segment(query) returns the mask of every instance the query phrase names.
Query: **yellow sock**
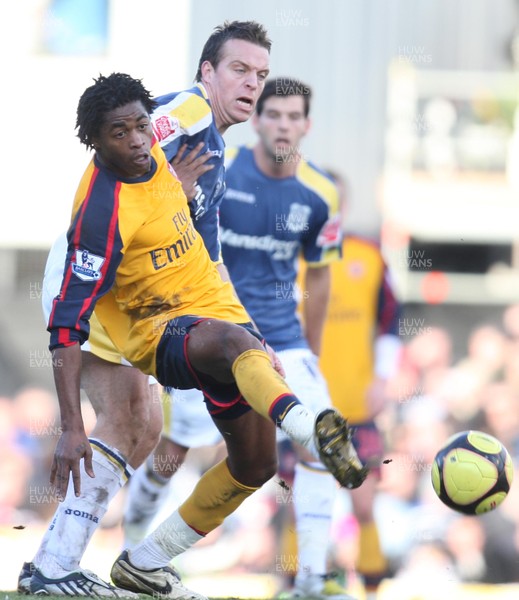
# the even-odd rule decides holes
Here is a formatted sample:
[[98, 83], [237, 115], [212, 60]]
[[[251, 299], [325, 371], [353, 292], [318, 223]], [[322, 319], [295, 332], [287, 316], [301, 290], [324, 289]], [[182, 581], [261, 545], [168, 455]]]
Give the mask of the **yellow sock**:
[[282, 377], [273, 368], [268, 354], [262, 350], [250, 349], [238, 356], [231, 367], [239, 390], [253, 409], [264, 417], [272, 419], [278, 426], [289, 411], [295, 404], [300, 404]]
[[371, 587], [376, 586], [387, 572], [388, 563], [382, 552], [376, 523], [372, 521], [371, 523], [361, 524], [360, 531], [359, 554], [357, 565], [358, 572], [366, 578], [366, 584]]
[[200, 479], [191, 494], [183, 504], [179, 507], [178, 511], [183, 520], [192, 528], [204, 536], [221, 524], [227, 516], [233, 512], [249, 496], [259, 488], [255, 488], [243, 485], [234, 479], [229, 471], [226, 460], [223, 460], [205, 473]]

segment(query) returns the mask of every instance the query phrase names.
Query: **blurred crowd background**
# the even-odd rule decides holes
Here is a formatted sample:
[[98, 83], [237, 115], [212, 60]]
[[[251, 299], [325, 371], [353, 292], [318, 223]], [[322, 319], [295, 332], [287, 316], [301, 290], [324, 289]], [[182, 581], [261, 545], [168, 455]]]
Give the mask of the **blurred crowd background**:
[[[377, 420], [385, 434], [386, 450], [375, 508], [383, 548], [389, 560], [394, 579], [420, 591], [429, 584], [488, 583], [501, 584], [519, 582], [519, 468], [519, 303], [503, 310], [501, 326], [479, 322], [470, 333], [463, 356], [454, 357], [452, 335], [442, 327], [426, 327], [405, 342], [400, 368], [390, 384], [391, 401]], [[0, 400], [0, 529], [6, 548], [13, 548], [7, 559], [14, 571], [6, 576], [14, 586], [17, 570], [16, 560], [29, 559], [54, 509], [53, 491], [47, 482], [54, 448], [60, 431], [55, 393], [39, 387], [28, 387]], [[280, 589], [294, 573], [297, 558], [291, 513], [291, 485], [295, 458], [289, 449], [281, 449], [279, 475], [250, 499], [216, 531], [179, 559], [177, 566], [188, 577], [253, 574], [266, 576], [262, 589]], [[483, 430], [499, 438], [509, 451], [516, 466], [514, 482], [508, 498], [496, 511], [476, 518], [460, 515], [443, 506], [435, 495], [429, 478], [434, 454], [452, 433], [468, 429]], [[330, 551], [330, 568], [341, 574], [352, 588], [356, 586], [355, 559], [358, 548], [358, 524], [352, 514], [348, 492], [342, 489], [336, 504]], [[83, 562], [103, 573], [107, 568], [105, 557], [116, 553], [122, 541], [121, 522], [124, 500], [124, 492], [112, 505]], [[209, 447], [191, 452], [189, 460], [174, 477], [169, 499], [157, 521], [186, 497], [203, 471], [212, 465], [221, 448]], [[94, 417], [87, 401], [84, 405], [87, 428], [92, 428]]]
[[[515, 0], [326, 0], [317, 5], [309, 0], [263, 0], [259, 6], [232, 0], [148, 0], [144, 8], [139, 0], [28, 0], [4, 4], [0, 41], [10, 93], [2, 98], [4, 114], [14, 115], [5, 126], [4, 163], [10, 176], [4, 187], [4, 210], [11, 216], [0, 221], [0, 550], [7, 566], [0, 574], [0, 589], [14, 589], [21, 561], [30, 559], [55, 505], [48, 481], [53, 452], [60, 430], [47, 339], [40, 308], [42, 275], [46, 254], [54, 238], [66, 227], [74, 188], [88, 158], [73, 135], [77, 98], [97, 74], [119, 69], [141, 78], [155, 94], [190, 86], [201, 46], [214, 27], [226, 19], [256, 19], [266, 25], [273, 40], [271, 75], [299, 77], [314, 89], [313, 128], [305, 142], [303, 155], [346, 176], [351, 190], [348, 230], [379, 239], [404, 310], [399, 327], [404, 349], [398, 373], [390, 383], [390, 402], [379, 418], [387, 449], [376, 505], [377, 522], [395, 582], [420, 591], [429, 581], [455, 587], [459, 583], [519, 583], [519, 472], [507, 500], [494, 512], [478, 518], [462, 517], [444, 507], [435, 496], [430, 481], [431, 462], [437, 450], [452, 433], [471, 428], [487, 431], [502, 440], [519, 468], [519, 2]], [[293, 454], [282, 451], [280, 475], [246, 502], [224, 525], [183, 557], [178, 566], [189, 578], [212, 574], [212, 596], [217, 594], [216, 574], [268, 575], [254, 584], [258, 595], [274, 594], [294, 572], [296, 554], [290, 521]], [[354, 587], [358, 531], [347, 491], [337, 501], [329, 563]], [[121, 543], [122, 495], [116, 499], [85, 557], [84, 566], [105, 575]], [[181, 501], [218, 450], [210, 448], [194, 452], [174, 480], [169, 504]], [[253, 140], [249, 124], [234, 127], [226, 140], [229, 145]], [[91, 408], [85, 399], [84, 408], [88, 428], [94, 423]]]

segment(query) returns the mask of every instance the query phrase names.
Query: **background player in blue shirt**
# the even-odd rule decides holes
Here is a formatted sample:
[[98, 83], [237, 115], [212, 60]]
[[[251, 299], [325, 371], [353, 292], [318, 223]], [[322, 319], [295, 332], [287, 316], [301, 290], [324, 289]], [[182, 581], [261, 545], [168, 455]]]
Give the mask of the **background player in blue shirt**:
[[[203, 236], [206, 247], [214, 261], [220, 260], [217, 224], [218, 207], [225, 191], [224, 164], [225, 143], [222, 136], [230, 126], [246, 121], [253, 114], [257, 101], [269, 72], [268, 62], [262, 65], [244, 56], [236, 39], [238, 27], [226, 23], [219, 39], [210, 38], [203, 49], [195, 79], [197, 83], [190, 89], [166, 94], [155, 99], [159, 103], [152, 116], [154, 133], [170, 162], [175, 166], [175, 159], [187, 152], [193, 152], [194, 156], [209, 155], [204, 171], [195, 181], [185, 181], [182, 177], [182, 171], [178, 173], [185, 188], [190, 187], [189, 193], [191, 214], [197, 229]], [[259, 33], [251, 30], [249, 37], [256, 36], [259, 40]], [[226, 52], [218, 47], [224, 40]]]
[[[302, 156], [300, 142], [309, 129], [310, 87], [295, 79], [278, 78], [268, 82], [259, 100], [253, 122], [260, 140], [251, 148], [241, 147], [227, 152], [226, 191], [220, 210], [220, 239], [224, 261], [240, 299], [262, 333], [281, 359], [290, 385], [295, 388], [305, 404], [315, 410], [331, 405], [326, 385], [319, 371], [317, 363], [330, 286], [329, 264], [339, 257], [341, 238], [337, 190], [330, 178]], [[298, 566], [294, 595], [343, 600], [350, 598], [337, 582], [326, 577], [326, 557], [336, 483], [322, 464], [300, 448], [301, 463], [297, 467], [294, 491], [299, 547]], [[173, 443], [164, 454], [155, 453], [154, 463], [162, 472], [148, 478], [142, 470], [133, 482], [129, 508], [125, 518], [127, 524], [133, 520], [135, 540], [150, 520], [153, 498], [164, 494], [160, 487], [178, 468], [187, 448], [215, 442], [217, 438], [211, 423], [197, 407], [199, 403], [188, 400], [199, 393], [182, 391], [172, 410], [174, 415], [165, 434]], [[302, 323], [297, 311], [300, 297], [296, 283], [298, 260], [301, 253], [307, 263]], [[168, 464], [168, 458], [176, 457], [174, 465]]]

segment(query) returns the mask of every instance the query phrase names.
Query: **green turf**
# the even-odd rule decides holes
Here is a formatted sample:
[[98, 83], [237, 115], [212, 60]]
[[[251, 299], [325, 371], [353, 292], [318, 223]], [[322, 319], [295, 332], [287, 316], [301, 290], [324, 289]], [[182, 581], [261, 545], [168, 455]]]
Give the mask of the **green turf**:
[[[36, 597], [31, 595], [24, 595], [19, 593], [15, 591], [0, 591], [0, 600], [22, 600], [34, 597]], [[57, 596], [49, 595], [44, 597], [47, 600], [63, 600], [64, 596]], [[209, 600], [230, 600], [230, 598], [209, 598]], [[146, 595], [139, 596], [144, 600], [152, 598]], [[310, 599], [300, 598], [303, 600], [312, 600]], [[40, 600], [41, 600], [41, 596], [37, 596]], [[267, 600], [276, 600], [274, 599], [264, 599]], [[235, 598], [231, 599], [235, 600]]]

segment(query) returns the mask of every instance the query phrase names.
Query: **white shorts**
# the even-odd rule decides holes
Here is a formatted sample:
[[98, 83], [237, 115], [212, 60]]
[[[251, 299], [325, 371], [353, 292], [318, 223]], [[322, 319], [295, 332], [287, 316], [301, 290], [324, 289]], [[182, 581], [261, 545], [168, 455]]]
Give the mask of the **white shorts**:
[[[49, 253], [45, 268], [42, 286], [42, 307], [45, 321], [47, 325], [51, 312], [53, 299], [59, 294], [62, 282], [67, 250], [67, 242], [66, 233], [62, 233], [55, 241]], [[81, 350], [90, 352], [100, 358], [112, 363], [127, 366], [132, 366], [115, 348], [108, 335], [98, 320], [94, 312], [90, 319], [90, 338], [81, 345]], [[151, 375], [148, 383], [153, 384], [158, 382]]]
[[220, 442], [223, 438], [213, 422], [205, 404], [202, 392], [197, 389], [180, 390], [174, 389], [169, 393], [164, 390], [162, 396], [163, 413], [164, 417], [163, 435], [178, 444], [190, 448], [195, 448], [214, 445]]
[[[196, 389], [190, 390], [173, 390], [173, 399], [167, 394], [163, 393], [164, 423], [163, 435], [177, 443], [186, 447], [191, 448], [215, 444], [222, 439], [207, 410], [203, 398], [202, 392]], [[289, 386], [300, 401], [315, 412], [331, 406], [331, 402], [326, 383], [318, 368], [318, 358], [309, 350], [300, 348], [277, 352], [286, 372], [286, 380]], [[278, 441], [289, 439], [282, 431], [278, 429]]]

